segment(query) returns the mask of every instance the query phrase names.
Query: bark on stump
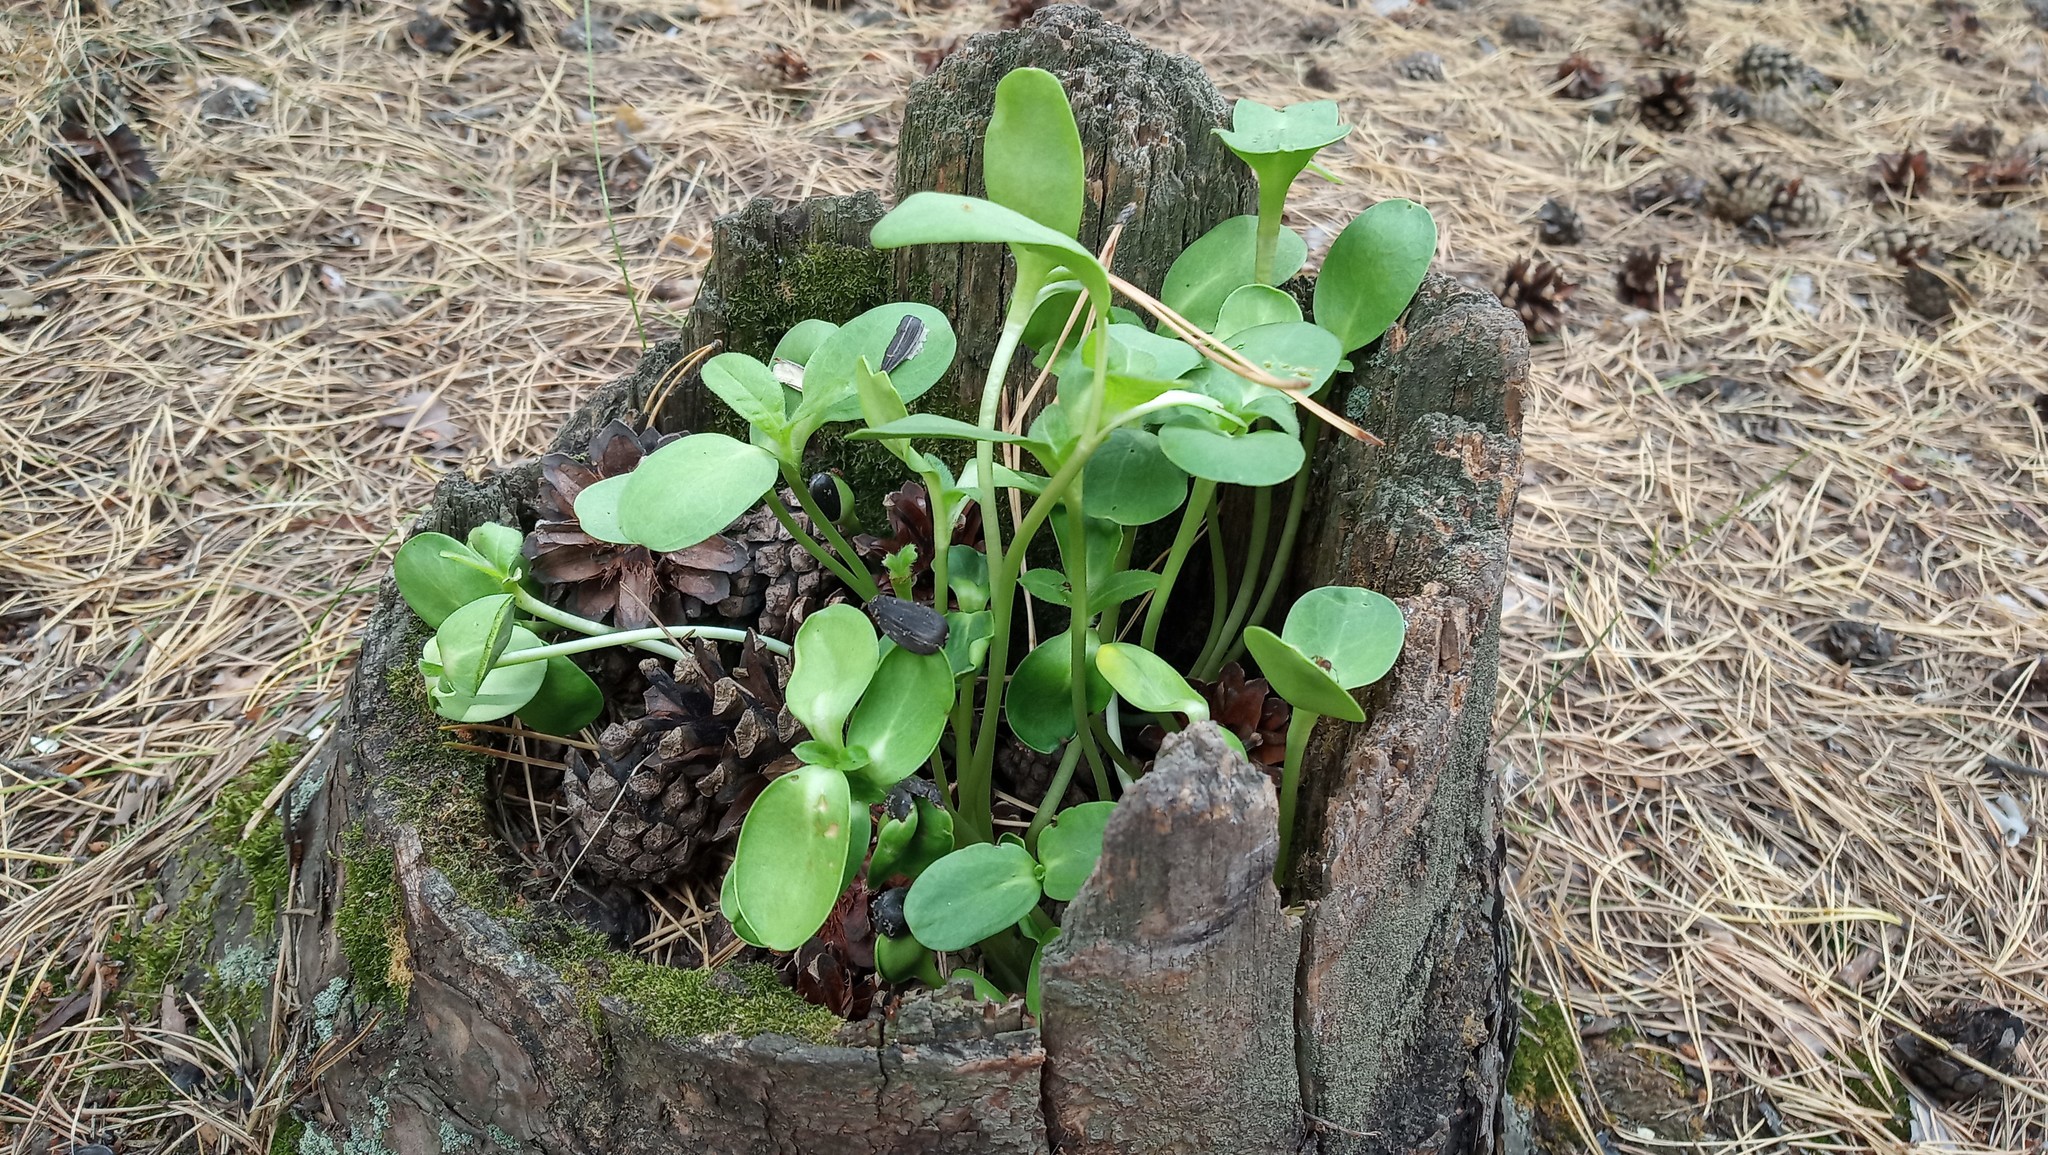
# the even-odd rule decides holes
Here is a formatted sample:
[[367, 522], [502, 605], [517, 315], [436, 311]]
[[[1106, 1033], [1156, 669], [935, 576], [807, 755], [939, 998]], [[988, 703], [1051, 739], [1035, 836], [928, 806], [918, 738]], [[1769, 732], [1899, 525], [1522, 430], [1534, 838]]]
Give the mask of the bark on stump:
[[[1519, 324], [1491, 298], [1430, 277], [1399, 336], [1366, 353], [1336, 400], [1390, 445], [1377, 451], [1327, 436], [1315, 465], [1320, 493], [1296, 570], [1303, 585], [1349, 581], [1389, 593], [1409, 614], [1409, 643], [1393, 673], [1368, 696], [1368, 723], [1319, 728], [1302, 808], [1301, 908], [1284, 909], [1270, 878], [1278, 811], [1265, 779], [1200, 727], [1175, 740], [1114, 813], [1100, 867], [1074, 903], [1044, 969], [1045, 1033], [1015, 1006], [982, 1006], [955, 989], [912, 1000], [891, 1020], [829, 1035], [737, 975], [663, 971], [594, 944], [548, 904], [515, 902], [499, 883], [483, 804], [485, 764], [445, 750], [412, 668], [424, 631], [386, 581], [350, 687], [344, 726], [326, 748], [324, 789], [293, 831], [303, 853], [288, 921], [287, 977], [310, 1021], [322, 1090], [308, 1108], [326, 1138], [410, 1152], [529, 1150], [584, 1153], [1175, 1152], [1486, 1150], [1493, 1144], [1512, 1021], [1499, 919], [1499, 830], [1486, 759], [1526, 348]], [[934, 163], [911, 129], [936, 116], [961, 140], [977, 140], [995, 75], [1018, 62], [1050, 66], [1075, 90], [1095, 173], [1091, 229], [1133, 200], [1141, 206], [1118, 253], [1137, 280], [1156, 285], [1167, 251], [1250, 204], [1241, 167], [1208, 151], [1224, 106], [1191, 63], [1146, 52], [1086, 9], [1047, 9], [1021, 32], [980, 38], [912, 93], [899, 193], [967, 179], [977, 161]], [[758, 204], [718, 225], [712, 269], [683, 340], [662, 344], [570, 418], [557, 446], [577, 449], [597, 426], [666, 392], [665, 426], [712, 427], [694, 383], [672, 381], [687, 350], [710, 336], [757, 355], [803, 314], [842, 320], [877, 302], [958, 286], [945, 303], [971, 317], [1001, 293], [1001, 250], [883, 258], [864, 245], [880, 202], [861, 196], [779, 210]], [[489, 519], [531, 524], [535, 473], [528, 467], [478, 483], [448, 481], [415, 528], [455, 534]]]

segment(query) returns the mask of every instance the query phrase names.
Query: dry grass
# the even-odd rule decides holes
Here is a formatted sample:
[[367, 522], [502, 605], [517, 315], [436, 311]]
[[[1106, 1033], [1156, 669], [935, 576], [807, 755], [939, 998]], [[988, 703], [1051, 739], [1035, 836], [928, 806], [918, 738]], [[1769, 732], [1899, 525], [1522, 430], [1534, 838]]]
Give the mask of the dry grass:
[[[1844, 82], [1803, 136], [1717, 116], [1669, 138], [1625, 119], [1605, 126], [1546, 93], [1555, 63], [1576, 47], [1628, 75], [1650, 71], [1617, 0], [1572, 9], [1573, 32], [1542, 50], [1485, 51], [1513, 0], [1384, 18], [1306, 0], [1136, 2], [1117, 11], [1144, 36], [1201, 58], [1228, 92], [1277, 100], [1325, 95], [1302, 81], [1314, 63], [1361, 129], [1330, 163], [1348, 184], [1303, 190], [1301, 221], [1318, 247], [1363, 199], [1399, 193], [1425, 200], [1443, 223], [1447, 267], [1489, 285], [1533, 244], [1535, 207], [1562, 195], [1587, 216], [1589, 240], [1548, 254], [1586, 285], [1566, 336], [1537, 350], [1515, 576], [1508, 592], [1500, 754], [1511, 796], [1515, 893], [1535, 990], [1589, 1016], [1626, 1016], [1643, 1040], [1701, 1069], [1716, 1106], [1768, 1092], [1785, 1130], [1755, 1129], [1738, 1146], [1892, 1147], [1883, 1040], [1932, 1005], [1990, 999], [2048, 1026], [2048, 858], [2037, 830], [2006, 844], [1993, 807], [2038, 818], [2041, 782], [1987, 771], [1987, 753], [2035, 766], [2048, 757], [2048, 719], [1998, 695], [1990, 675], [2048, 641], [2048, 445], [2039, 413], [2044, 323], [2041, 265], [1964, 256], [1976, 306], [1939, 328], [1903, 312], [1897, 274], [1857, 251], [1880, 217], [1865, 205], [1863, 174], [1879, 152], [1924, 142], [1954, 174], [1968, 160], [1940, 148], [1952, 123], [1997, 118], [2018, 138], [2047, 43], [2016, 3], [1986, 3], [1969, 66], [1939, 60], [1941, 17], [1903, 2], [1872, 6], [1884, 38], [1868, 47], [1826, 25], [1826, 5], [1693, 0], [1686, 66], [1719, 83], [1752, 40], [1773, 40]], [[11, 1012], [0, 1023], [0, 1124], [20, 1149], [188, 1133], [210, 1150], [261, 1146], [301, 1070], [175, 1006], [167, 1022], [123, 1022], [102, 960], [110, 934], [144, 912], [151, 869], [202, 822], [215, 793], [276, 736], [318, 734], [395, 530], [447, 469], [480, 471], [532, 455], [580, 395], [629, 366], [640, 344], [633, 300], [654, 336], [694, 289], [711, 217], [759, 194], [790, 197], [884, 185], [901, 91], [946, 38], [992, 25], [992, 9], [712, 1], [592, 62], [553, 37], [571, 9], [532, 1], [531, 50], [464, 42], [452, 59], [419, 54], [404, 42], [409, 8], [388, 0], [215, 22], [201, 0], [130, 0], [109, 17], [56, 17], [20, 4], [0, 17], [0, 289], [28, 289], [50, 315], [0, 322], [0, 952]], [[59, 204], [40, 157], [59, 93], [91, 58], [145, 90], [162, 181], [143, 208], [110, 222]], [[1667, 168], [1711, 173], [1761, 160], [1830, 187], [1846, 208], [1827, 229], [1760, 248], [1718, 222], [1634, 213], [1616, 194]], [[2037, 1150], [2048, 1124], [2043, 1045], [2034, 1041], [2002, 1102], [1925, 1118], [1922, 1134], [1971, 1150]], [[1627, 314], [1611, 292], [1619, 255], [1649, 242], [1685, 259], [1691, 288], [1666, 314]], [[1896, 632], [1897, 655], [1871, 670], [1832, 665], [1809, 642], [1841, 615]], [[261, 1082], [256, 1109], [152, 1075], [171, 1056]], [[268, 94], [245, 120], [207, 120], [201, 99], [236, 78]], [[1915, 215], [1953, 239], [1980, 213], [1944, 188]], [[1391, 62], [1419, 49], [1443, 55], [1446, 83], [1396, 81]], [[137, 1072], [151, 1093], [115, 1104], [105, 1092], [113, 1071]], [[809, 66], [793, 85], [763, 58], [782, 47]], [[609, 228], [594, 149], [615, 192]], [[1334, 19], [1334, 44], [1299, 34]]]

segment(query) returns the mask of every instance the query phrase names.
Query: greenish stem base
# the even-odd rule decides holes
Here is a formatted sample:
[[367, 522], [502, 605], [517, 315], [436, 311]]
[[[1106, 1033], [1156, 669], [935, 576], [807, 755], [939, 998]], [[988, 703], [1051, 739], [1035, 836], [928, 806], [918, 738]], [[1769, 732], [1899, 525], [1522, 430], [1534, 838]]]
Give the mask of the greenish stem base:
[[1279, 849], [1275, 867], [1275, 883], [1284, 890], [1292, 873], [1295, 820], [1303, 758], [1308, 740], [1320, 716], [1296, 707], [1292, 714], [1287, 733], [1279, 805]]
[[1156, 651], [1156, 643], [1167, 605], [1182, 568], [1202, 527], [1216, 490], [1216, 482], [1197, 478], [1183, 510], [1181, 522], [1171, 545], [1158, 582], [1150, 598], [1140, 643], [1146, 649]]
[[[1224, 664], [1224, 654], [1237, 639], [1260, 579], [1270, 529], [1272, 487], [1260, 487], [1255, 492], [1253, 514], [1249, 535], [1249, 550], [1237, 591], [1222, 629], [1195, 665], [1196, 676], [1204, 680], [1214, 680]], [[1285, 557], [1275, 559], [1276, 567], [1285, 567]]]

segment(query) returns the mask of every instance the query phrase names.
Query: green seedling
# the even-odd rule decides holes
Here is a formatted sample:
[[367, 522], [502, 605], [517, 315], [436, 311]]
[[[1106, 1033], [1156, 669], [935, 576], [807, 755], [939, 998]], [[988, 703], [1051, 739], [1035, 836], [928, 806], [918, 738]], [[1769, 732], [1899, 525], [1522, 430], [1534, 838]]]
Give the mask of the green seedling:
[[[785, 331], [766, 360], [725, 351], [700, 366], [703, 389], [745, 424], [743, 434], [677, 437], [575, 495], [580, 530], [601, 542], [658, 557], [699, 546], [761, 508], [845, 587], [847, 602], [812, 611], [788, 645], [716, 623], [619, 629], [563, 611], [531, 579], [518, 528], [485, 524], [462, 540], [427, 532], [406, 541], [393, 564], [401, 594], [430, 630], [418, 664], [435, 711], [460, 724], [511, 719], [549, 735], [583, 732], [603, 715], [603, 696], [577, 658], [616, 645], [679, 661], [688, 647], [753, 643], [790, 662], [785, 705], [805, 734], [745, 813], [719, 905], [743, 941], [781, 952], [804, 946], [857, 883], [870, 895], [877, 970], [891, 983], [970, 978], [985, 998], [1020, 993], [1038, 1011], [1040, 959], [1097, 860], [1118, 788], [1146, 770], [1122, 738], [1149, 724], [1175, 729], [1210, 712], [1198, 687], [1244, 650], [1293, 709], [1281, 793], [1284, 872], [1307, 737], [1318, 718], [1363, 719], [1354, 691], [1385, 675], [1401, 649], [1402, 615], [1384, 596], [1357, 589], [1314, 589], [1293, 603], [1277, 635], [1261, 625], [1280, 602], [1324, 424], [1370, 440], [1315, 398], [1406, 310], [1436, 250], [1436, 225], [1422, 206], [1396, 199], [1375, 203], [1341, 232], [1321, 266], [1309, 311], [1279, 286], [1304, 266], [1307, 245], [1281, 219], [1293, 180], [1348, 131], [1328, 101], [1279, 109], [1242, 100], [1221, 138], [1258, 176], [1259, 213], [1224, 220], [1179, 253], [1156, 300], [1118, 278], [1079, 237], [1090, 185], [1072, 110], [1052, 74], [1017, 68], [1001, 79], [981, 156], [984, 198], [924, 191], [905, 198], [873, 227], [874, 246], [1001, 245], [1015, 265], [999, 331], [957, 335], [941, 311], [919, 302], [886, 303], [849, 319], [807, 319]], [[812, 448], [842, 438], [877, 442], [930, 499], [930, 541], [861, 553], [854, 512], [864, 498]], [[995, 752], [1014, 739], [1059, 761], [1022, 834], [1000, 833], [993, 809]], [[994, 349], [972, 419], [919, 410], [930, 392], [963, 387], [949, 379], [962, 341]], [[1027, 423], [1001, 420], [1011, 365], [1024, 350], [1051, 382]], [[1206, 537], [1211, 587], [1187, 598], [1180, 579]], [[1086, 764], [1100, 800], [1066, 807], [1068, 789]], [[1250, 511], [1224, 531], [1224, 506]], [[978, 523], [980, 547], [958, 535]]]

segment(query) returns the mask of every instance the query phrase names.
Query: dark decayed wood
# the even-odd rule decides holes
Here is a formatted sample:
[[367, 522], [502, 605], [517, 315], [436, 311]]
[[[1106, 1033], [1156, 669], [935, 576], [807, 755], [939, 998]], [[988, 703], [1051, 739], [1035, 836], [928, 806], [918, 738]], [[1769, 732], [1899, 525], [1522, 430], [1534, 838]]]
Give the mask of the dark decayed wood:
[[[884, 1152], [1341, 1152], [1489, 1150], [1510, 1022], [1498, 897], [1499, 831], [1485, 759], [1497, 653], [1498, 607], [1518, 459], [1516, 404], [1527, 353], [1514, 318], [1487, 297], [1432, 277], [1398, 337], [1367, 353], [1339, 404], [1390, 442], [1384, 451], [1325, 437], [1298, 571], [1304, 584], [1351, 581], [1395, 595], [1410, 615], [1410, 643], [1392, 677], [1367, 695], [1369, 724], [1319, 730], [1304, 798], [1297, 908], [1287, 908], [1269, 880], [1278, 811], [1268, 782], [1199, 727], [1176, 739], [1112, 818], [1101, 868], [1070, 908], [1045, 969], [1045, 1036], [1017, 1007], [982, 1006], [955, 989], [919, 997], [833, 1046], [779, 1035], [672, 1037], [558, 951], [549, 903], [487, 899], [460, 863], [493, 853], [478, 825], [451, 820], [481, 771], [438, 745], [446, 738], [409, 687], [422, 631], [386, 580], [351, 683], [342, 729], [325, 749], [323, 791], [293, 830], [303, 854], [288, 920], [287, 984], [315, 1031], [304, 1059], [324, 1072], [303, 1111], [323, 1135], [354, 1150], [853, 1155]], [[1019, 33], [980, 38], [912, 93], [899, 184], [966, 191], [979, 157], [951, 142], [979, 140], [994, 78], [1017, 62], [1050, 66], [1070, 86], [1095, 161], [1091, 237], [1128, 201], [1139, 203], [1118, 264], [1151, 285], [1184, 242], [1249, 203], [1245, 174], [1210, 139], [1224, 105], [1190, 62], [1147, 51], [1085, 9], [1048, 9]], [[1004, 279], [1001, 250], [882, 256], [861, 243], [881, 202], [860, 196], [748, 209], [718, 223], [712, 268], [683, 339], [654, 346], [635, 373], [596, 392], [565, 426], [556, 446], [576, 450], [602, 424], [668, 394], [664, 424], [703, 427], [712, 414], [680, 363], [704, 339], [763, 355], [782, 326], [817, 311], [840, 320], [884, 299], [935, 299], [971, 325]], [[531, 521], [534, 475], [530, 466], [478, 483], [451, 479], [415, 527], [460, 535], [481, 521]], [[359, 973], [344, 945], [348, 908], [374, 860], [387, 862], [396, 897], [381, 974]]]

